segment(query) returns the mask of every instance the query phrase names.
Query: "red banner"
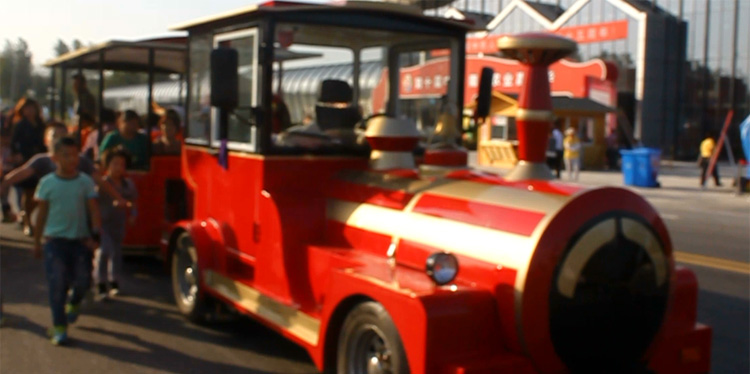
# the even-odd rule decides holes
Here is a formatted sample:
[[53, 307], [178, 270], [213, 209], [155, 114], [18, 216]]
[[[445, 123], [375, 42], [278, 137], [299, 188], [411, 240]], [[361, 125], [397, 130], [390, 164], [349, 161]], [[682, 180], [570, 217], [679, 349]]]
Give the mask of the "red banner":
[[446, 57], [431, 60], [423, 65], [417, 65], [401, 69], [400, 96], [405, 99], [414, 98], [439, 97], [447, 92], [447, 84], [450, 78], [449, 69], [449, 61]]
[[[572, 39], [580, 44], [626, 39], [628, 35], [628, 20], [619, 20], [610, 22], [567, 27], [562, 28], [555, 31], [550, 31], [550, 33], [566, 37]], [[466, 54], [493, 53], [498, 53], [497, 42], [499, 39], [508, 34], [494, 34], [481, 38], [467, 38], [466, 49]]]
[[628, 26], [629, 22], [625, 19], [616, 21], [601, 23], [561, 28], [553, 33], [572, 39], [579, 43], [590, 43], [626, 39], [628, 35]]
[[[550, 66], [549, 77], [552, 94], [567, 95], [574, 97], [589, 97], [608, 106], [616, 102], [616, 90], [613, 82], [617, 76], [614, 66], [599, 59], [595, 59], [583, 63], [561, 60]], [[482, 67], [491, 67], [495, 72], [492, 83], [493, 90], [513, 94], [519, 94], [526, 78], [527, 69], [515, 60], [490, 57], [467, 56], [464, 96], [464, 104], [471, 103], [477, 94]], [[425, 63], [401, 69], [400, 76], [400, 98], [407, 99], [438, 98], [446, 93], [449, 80], [449, 60], [445, 58], [436, 58]], [[387, 93], [387, 71], [384, 69], [379, 85], [373, 90], [373, 107], [378, 110], [384, 106]]]

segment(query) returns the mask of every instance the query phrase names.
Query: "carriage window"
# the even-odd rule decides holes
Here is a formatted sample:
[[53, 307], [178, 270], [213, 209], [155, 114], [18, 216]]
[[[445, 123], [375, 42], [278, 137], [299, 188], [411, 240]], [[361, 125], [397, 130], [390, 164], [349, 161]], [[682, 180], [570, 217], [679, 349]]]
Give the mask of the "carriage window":
[[207, 145], [210, 126], [210, 53], [212, 46], [210, 35], [200, 35], [191, 37], [190, 44], [190, 68], [189, 73], [190, 93], [189, 111], [187, 117], [188, 131], [186, 143]]
[[[257, 106], [257, 84], [256, 80], [257, 72], [257, 29], [249, 29], [230, 33], [217, 35], [214, 40], [214, 47], [226, 47], [236, 49], [238, 53], [239, 99], [239, 104], [229, 116], [228, 133], [228, 146], [230, 149], [255, 152], [256, 123], [253, 108]], [[214, 108], [213, 112], [214, 126], [212, 126], [212, 146], [218, 146], [218, 111]]]

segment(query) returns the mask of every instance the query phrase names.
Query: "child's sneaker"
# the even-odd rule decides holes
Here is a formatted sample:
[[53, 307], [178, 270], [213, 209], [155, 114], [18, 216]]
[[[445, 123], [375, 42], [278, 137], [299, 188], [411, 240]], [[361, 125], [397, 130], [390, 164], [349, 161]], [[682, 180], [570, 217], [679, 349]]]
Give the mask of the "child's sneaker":
[[51, 343], [56, 346], [65, 344], [68, 340], [66, 326], [56, 326], [51, 328], [49, 332], [50, 338]]
[[119, 286], [117, 282], [115, 281], [109, 283], [110, 287], [109, 294], [110, 297], [114, 297], [118, 295], [120, 291], [119, 290]]
[[75, 323], [77, 321], [80, 311], [80, 305], [76, 305], [72, 304], [68, 303], [70, 304], [66, 304], [65, 310], [66, 312], [68, 323], [71, 324]]
[[95, 296], [95, 301], [101, 301], [105, 300], [108, 296], [108, 292], [107, 287], [105, 283], [99, 283], [97, 286], [97, 292]]

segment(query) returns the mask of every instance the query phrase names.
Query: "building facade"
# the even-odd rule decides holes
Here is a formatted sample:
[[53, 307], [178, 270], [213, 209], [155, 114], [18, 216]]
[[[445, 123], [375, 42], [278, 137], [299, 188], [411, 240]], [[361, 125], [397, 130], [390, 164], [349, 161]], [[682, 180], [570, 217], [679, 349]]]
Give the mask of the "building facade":
[[750, 111], [750, 96], [747, 91], [750, 71], [750, 1], [739, 0], [459, 0], [448, 6], [427, 10], [427, 14], [470, 18], [481, 25], [473, 37], [485, 37], [526, 32], [553, 32], [579, 41], [579, 50], [574, 58], [584, 61], [600, 57], [618, 64], [618, 105], [629, 131], [646, 146], [660, 148], [665, 156], [689, 158], [696, 154], [698, 144], [706, 131], [720, 132], [728, 111], [734, 110], [733, 123], [728, 134], [731, 144], [739, 144], [738, 124]]

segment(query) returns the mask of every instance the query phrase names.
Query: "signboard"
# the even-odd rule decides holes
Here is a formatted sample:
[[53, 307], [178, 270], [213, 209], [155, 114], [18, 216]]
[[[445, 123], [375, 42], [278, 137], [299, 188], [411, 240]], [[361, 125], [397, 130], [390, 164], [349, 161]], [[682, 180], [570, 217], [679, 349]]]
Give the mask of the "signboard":
[[[570, 38], [580, 44], [626, 39], [628, 35], [628, 20], [619, 20], [617, 21], [567, 27], [552, 31], [550, 33]], [[497, 41], [507, 34], [495, 34], [480, 38], [467, 38], [466, 49], [466, 54], [477, 54], [481, 53], [488, 54], [498, 52]]]
[[609, 22], [592, 24], [560, 28], [553, 33], [572, 39], [578, 43], [592, 43], [617, 40], [626, 39], [628, 35], [628, 20], [620, 20]]
[[421, 65], [417, 65], [401, 69], [400, 90], [400, 97], [406, 99], [415, 98], [438, 97], [444, 95], [447, 91], [447, 85], [450, 77], [449, 70], [450, 65], [448, 58], [438, 58]]
[[[519, 94], [526, 78], [527, 69], [515, 60], [492, 57], [477, 57], [471, 56], [466, 58], [465, 102], [470, 103], [478, 93], [479, 79], [483, 67], [491, 67], [495, 72], [492, 83], [493, 90], [506, 93]], [[549, 77], [551, 93], [559, 95], [569, 95], [575, 97], [588, 97], [586, 82], [588, 76], [601, 80], [605, 80], [611, 75], [606, 64], [601, 60], [595, 59], [587, 62], [579, 63], [566, 60], [561, 60], [551, 65], [549, 69]]]
[[[579, 63], [566, 60], [560, 60], [550, 66], [549, 77], [552, 94], [586, 98], [594, 94], [599, 100], [593, 99], [606, 105], [616, 104], [616, 92], [612, 80], [617, 77], [614, 67], [599, 59]], [[464, 93], [464, 104], [470, 104], [478, 94], [481, 71], [483, 67], [491, 67], [495, 72], [492, 82], [492, 90], [505, 93], [519, 94], [527, 76], [527, 69], [515, 60], [492, 57], [467, 56], [466, 61], [466, 71]], [[436, 58], [419, 65], [402, 68], [400, 72], [399, 94], [402, 99], [415, 99], [438, 98], [446, 93], [450, 75], [449, 72], [450, 66], [448, 58]], [[373, 91], [373, 108], [377, 110], [384, 107], [387, 94], [387, 70], [384, 69], [379, 85]], [[605, 82], [599, 85], [590, 82]]]

